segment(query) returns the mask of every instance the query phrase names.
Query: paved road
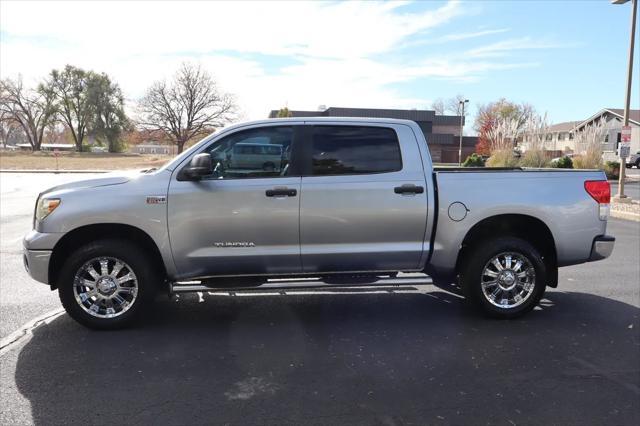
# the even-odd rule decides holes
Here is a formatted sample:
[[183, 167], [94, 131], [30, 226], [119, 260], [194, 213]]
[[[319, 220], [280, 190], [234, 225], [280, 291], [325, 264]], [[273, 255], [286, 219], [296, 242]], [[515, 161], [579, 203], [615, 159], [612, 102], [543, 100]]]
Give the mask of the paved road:
[[[203, 424], [510, 424], [638, 424], [640, 416], [640, 223], [611, 219], [609, 230], [619, 241], [610, 260], [561, 269], [559, 289], [549, 291], [540, 308], [520, 320], [497, 321], [480, 318], [467, 311], [459, 298], [434, 288], [427, 294], [393, 294], [232, 297], [189, 295], [170, 301], [162, 296], [137, 328], [116, 332], [91, 332], [63, 315], [41, 326], [0, 358], [0, 424]], [[25, 310], [31, 302], [49, 310], [56, 294], [47, 293], [23, 298]], [[2, 290], [34, 286], [24, 275], [2, 279]], [[12, 315], [22, 315], [16, 306]]]
[[[631, 182], [625, 182], [625, 195], [629, 196], [635, 200], [640, 200], [640, 181], [635, 181]], [[612, 197], [618, 193], [618, 182], [611, 182], [611, 191]]]
[[75, 174], [44, 174], [40, 173], [28, 174], [0, 173], [0, 339], [5, 337], [33, 317], [59, 307], [58, 295], [50, 291], [46, 285], [40, 284], [30, 278], [24, 269], [22, 259], [22, 237], [31, 229], [34, 206], [37, 195], [42, 191], [50, 187], [74, 180], [84, 179], [93, 175]]

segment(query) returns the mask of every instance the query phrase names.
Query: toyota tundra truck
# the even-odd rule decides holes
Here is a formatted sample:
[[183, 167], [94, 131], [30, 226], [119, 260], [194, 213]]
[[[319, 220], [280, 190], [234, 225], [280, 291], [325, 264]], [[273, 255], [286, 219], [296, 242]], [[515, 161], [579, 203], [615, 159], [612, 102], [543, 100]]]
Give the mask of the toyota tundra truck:
[[[24, 265], [33, 278], [57, 290], [62, 304], [70, 316], [88, 328], [111, 329], [128, 325], [151, 303], [158, 288], [175, 292], [226, 292], [332, 288], [338, 286], [405, 286], [430, 281], [456, 284], [469, 303], [492, 317], [512, 318], [532, 310], [541, 299], [546, 287], [558, 286], [558, 267], [605, 259], [613, 250], [614, 238], [606, 234], [611, 189], [602, 170], [434, 168], [424, 134], [415, 122], [395, 119], [294, 118], [258, 121], [230, 126], [204, 139], [161, 168], [119, 175], [113, 174], [54, 187], [38, 195], [32, 229], [24, 238]], [[223, 153], [248, 144], [278, 147], [261, 150], [268, 158], [245, 163], [224, 160]], [[282, 158], [274, 159], [274, 152], [282, 153]], [[268, 161], [277, 167], [262, 167]]]

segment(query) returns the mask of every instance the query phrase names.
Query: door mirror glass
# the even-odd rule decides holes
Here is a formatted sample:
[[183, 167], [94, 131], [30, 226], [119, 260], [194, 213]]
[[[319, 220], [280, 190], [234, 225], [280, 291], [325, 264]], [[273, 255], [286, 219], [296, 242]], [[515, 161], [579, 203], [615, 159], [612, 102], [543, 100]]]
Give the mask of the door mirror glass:
[[210, 176], [213, 172], [213, 166], [211, 156], [209, 153], [201, 153], [194, 156], [190, 163], [189, 167], [186, 170], [188, 176], [194, 179], [199, 179], [205, 176]]

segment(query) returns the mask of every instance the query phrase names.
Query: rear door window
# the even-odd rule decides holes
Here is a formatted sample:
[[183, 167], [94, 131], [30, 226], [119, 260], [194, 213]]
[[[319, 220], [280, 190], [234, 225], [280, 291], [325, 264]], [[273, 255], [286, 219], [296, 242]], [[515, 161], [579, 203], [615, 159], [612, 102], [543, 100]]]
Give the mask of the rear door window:
[[402, 163], [401, 152], [397, 135], [393, 129], [383, 127], [351, 126], [314, 126], [312, 134], [312, 175], [317, 176], [385, 173], [398, 171], [402, 170]]

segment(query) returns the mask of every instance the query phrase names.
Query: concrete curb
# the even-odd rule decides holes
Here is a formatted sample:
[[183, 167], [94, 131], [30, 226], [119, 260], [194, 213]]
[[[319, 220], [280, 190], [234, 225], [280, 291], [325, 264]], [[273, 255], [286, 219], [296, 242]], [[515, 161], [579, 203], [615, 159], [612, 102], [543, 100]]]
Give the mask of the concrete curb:
[[11, 334], [0, 340], [0, 357], [12, 349], [16, 345], [20, 343], [23, 339], [31, 335], [34, 329], [43, 324], [49, 323], [61, 315], [65, 312], [63, 309], [59, 308], [36, 317], [29, 321]]
[[113, 170], [55, 170], [25, 169], [21, 170], [7, 169], [0, 169], [0, 173], [52, 173], [56, 174], [67, 173], [78, 173], [76, 174], [85, 173], [107, 173], [115, 171]]
[[639, 222], [640, 222], [640, 214], [622, 211], [611, 209], [610, 213], [611, 217]]

